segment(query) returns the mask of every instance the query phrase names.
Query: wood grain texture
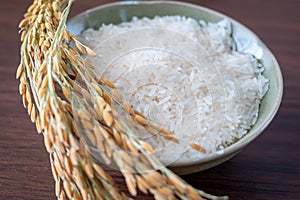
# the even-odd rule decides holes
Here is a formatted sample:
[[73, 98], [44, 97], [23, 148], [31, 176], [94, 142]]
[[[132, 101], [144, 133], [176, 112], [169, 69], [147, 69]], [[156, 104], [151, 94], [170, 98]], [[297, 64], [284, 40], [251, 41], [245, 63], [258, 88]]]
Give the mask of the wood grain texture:
[[[278, 115], [265, 132], [242, 152], [229, 161], [215, 168], [191, 175], [182, 177], [193, 186], [214, 194], [228, 195], [233, 199], [271, 199], [275, 200], [284, 199], [296, 200], [300, 198], [300, 65], [300, 0], [294, 0], [213, 0], [189, 0], [189, 2], [205, 6], [214, 9], [230, 16], [244, 24], [254, 31], [266, 44], [276, 56], [281, 66], [285, 81], [285, 89], [283, 102]], [[38, 135], [25, 110], [22, 106], [21, 99], [18, 93], [18, 83], [15, 79], [15, 71], [19, 61], [19, 48], [20, 44], [17, 25], [31, 0], [10, 0], [1, 3], [0, 12], [0, 36], [1, 40], [0, 57], [0, 134], [0, 200], [37, 199], [55, 199], [54, 190], [54, 182], [52, 178], [49, 162], [49, 157], [44, 148], [42, 135]], [[109, 0], [77, 0], [73, 7], [72, 16], [88, 8], [109, 2]], [[127, 190], [119, 173], [111, 171], [116, 179], [117, 184], [121, 190]], [[138, 199], [152, 199], [151, 197], [141, 195]]]

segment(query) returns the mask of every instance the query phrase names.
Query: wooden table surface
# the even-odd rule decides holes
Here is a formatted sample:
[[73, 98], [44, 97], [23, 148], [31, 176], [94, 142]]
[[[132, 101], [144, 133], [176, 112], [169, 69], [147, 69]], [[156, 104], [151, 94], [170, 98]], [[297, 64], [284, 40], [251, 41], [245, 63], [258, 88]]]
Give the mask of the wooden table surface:
[[[190, 0], [190, 2], [208, 7], [224, 13], [243, 23], [255, 32], [275, 54], [281, 66], [285, 82], [285, 88], [283, 102], [278, 114], [272, 123], [257, 140], [231, 160], [215, 168], [191, 175], [183, 176], [185, 180], [194, 186], [211, 193], [220, 195], [227, 194], [233, 199], [286, 199], [295, 200], [300, 199], [300, 64], [300, 0], [199, 0]], [[38, 135], [25, 110], [22, 106], [21, 99], [18, 93], [18, 83], [15, 79], [15, 71], [19, 61], [19, 48], [20, 44], [17, 25], [31, 0], [9, 0], [1, 2], [0, 11], [0, 34], [1, 38], [0, 59], [0, 138], [0, 200], [10, 199], [14, 200], [23, 199], [55, 199], [54, 186], [50, 168], [48, 155], [44, 147], [42, 135]], [[112, 1], [106, 0], [78, 0], [73, 7], [72, 16], [88, 8]], [[116, 180], [122, 191], [126, 189], [119, 174], [115, 174]], [[134, 199], [153, 199], [148, 196], [141, 196]]]

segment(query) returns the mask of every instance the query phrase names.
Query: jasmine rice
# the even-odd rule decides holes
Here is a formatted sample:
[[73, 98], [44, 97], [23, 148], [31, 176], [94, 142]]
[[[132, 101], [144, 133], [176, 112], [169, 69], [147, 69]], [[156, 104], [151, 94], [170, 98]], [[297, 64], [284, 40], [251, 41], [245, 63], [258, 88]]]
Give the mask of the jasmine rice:
[[[153, 136], [141, 127], [138, 132], [138, 137], [152, 145], [156, 151], [156, 156], [166, 165], [198, 160], [211, 153], [221, 153], [224, 148], [244, 136], [257, 120], [260, 102], [268, 88], [268, 81], [262, 74], [264, 69], [252, 55], [243, 53], [237, 52], [231, 35], [231, 24], [226, 20], [215, 23], [208, 23], [180, 16], [164, 16], [166, 17], [145, 18], [139, 19], [135, 17], [129, 22], [125, 22], [118, 25], [102, 25], [98, 30], [88, 29], [82, 35], [82, 39], [93, 48], [97, 56], [88, 58], [97, 68], [97, 73], [101, 74], [115, 83], [124, 97], [136, 110], [141, 112], [149, 119], [160, 125], [180, 140], [179, 144], [167, 140], [158, 135]], [[200, 152], [191, 147], [192, 143], [204, 148], [205, 152]]]

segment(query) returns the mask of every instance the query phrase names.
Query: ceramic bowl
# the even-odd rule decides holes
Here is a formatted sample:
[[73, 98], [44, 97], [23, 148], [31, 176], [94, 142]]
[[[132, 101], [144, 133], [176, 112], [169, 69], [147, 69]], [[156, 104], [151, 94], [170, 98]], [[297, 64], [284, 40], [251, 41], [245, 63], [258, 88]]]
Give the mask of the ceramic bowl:
[[264, 74], [269, 80], [269, 90], [261, 102], [258, 120], [247, 135], [233, 144], [225, 148], [222, 154], [212, 153], [203, 159], [192, 162], [179, 163], [181, 164], [168, 166], [179, 174], [188, 174], [207, 169], [220, 164], [228, 160], [237, 154], [262, 133], [272, 120], [279, 109], [283, 94], [283, 81], [281, 71], [278, 63], [272, 53], [256, 35], [246, 27], [235, 20], [227, 16], [207, 8], [187, 3], [171, 1], [123, 1], [114, 3], [108, 4], [93, 8], [84, 12], [69, 20], [68, 25], [68, 30], [74, 34], [79, 36], [85, 30], [89, 28], [99, 28], [103, 23], [107, 24], [112, 23], [117, 24], [126, 21], [130, 21], [133, 16], [142, 17], [149, 17], [171, 15], [178, 15], [190, 17], [199, 20], [204, 20], [210, 22], [216, 22], [226, 18], [232, 23], [232, 35], [236, 44], [238, 51], [250, 53], [261, 61], [265, 68]]

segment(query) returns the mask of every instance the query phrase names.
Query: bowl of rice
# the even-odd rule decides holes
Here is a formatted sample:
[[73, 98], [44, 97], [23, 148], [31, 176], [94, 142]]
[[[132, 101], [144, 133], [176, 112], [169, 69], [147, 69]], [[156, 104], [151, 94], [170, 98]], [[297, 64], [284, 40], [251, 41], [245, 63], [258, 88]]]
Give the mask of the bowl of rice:
[[158, 134], [151, 134], [144, 128], [138, 128], [137, 137], [148, 143], [154, 148], [156, 157], [164, 164], [180, 174], [187, 174], [207, 169], [220, 164], [233, 157], [263, 132], [273, 119], [279, 108], [283, 93], [283, 82], [280, 68], [273, 54], [253, 32], [235, 20], [218, 12], [199, 6], [187, 3], [171, 1], [122, 1], [93, 8], [78, 15], [69, 21], [68, 30], [79, 37], [81, 41], [93, 49], [97, 56], [86, 57], [96, 68], [97, 73], [107, 78], [115, 84], [123, 97], [131, 104], [134, 109], [169, 132], [176, 140], [170, 141]]

